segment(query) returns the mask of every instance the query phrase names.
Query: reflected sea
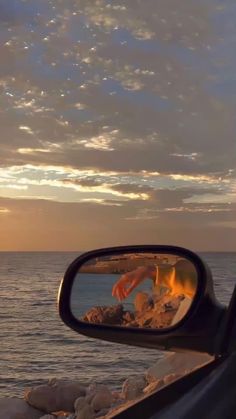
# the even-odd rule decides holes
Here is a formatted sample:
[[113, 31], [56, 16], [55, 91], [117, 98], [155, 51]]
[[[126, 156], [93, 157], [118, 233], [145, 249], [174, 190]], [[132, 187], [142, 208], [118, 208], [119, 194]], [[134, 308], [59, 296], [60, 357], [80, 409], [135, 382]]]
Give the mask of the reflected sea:
[[[0, 352], [0, 396], [22, 396], [25, 388], [44, 382], [52, 377], [76, 379], [83, 381], [94, 380], [101, 382], [105, 382], [115, 388], [121, 384], [127, 376], [142, 372], [163, 355], [159, 351], [114, 344], [86, 338], [77, 334], [69, 329], [60, 321], [56, 306], [56, 297], [60, 281], [67, 266], [78, 254], [74, 253], [39, 253], [1, 252], [0, 257], [0, 337], [1, 341]], [[203, 257], [208, 263], [213, 272], [216, 295], [222, 303], [228, 304], [236, 280], [236, 253], [203, 253]]]

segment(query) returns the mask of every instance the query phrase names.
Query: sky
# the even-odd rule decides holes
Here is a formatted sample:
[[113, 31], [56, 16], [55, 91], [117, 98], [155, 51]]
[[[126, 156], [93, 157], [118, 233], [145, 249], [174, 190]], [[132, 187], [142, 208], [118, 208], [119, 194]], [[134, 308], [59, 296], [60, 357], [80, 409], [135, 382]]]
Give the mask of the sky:
[[0, 0], [0, 125], [0, 251], [7, 251], [73, 251], [128, 244], [173, 244], [199, 251], [235, 251], [236, 239], [236, 122], [235, 114], [236, 96], [236, 25], [236, 4], [234, 0], [120, 0]]

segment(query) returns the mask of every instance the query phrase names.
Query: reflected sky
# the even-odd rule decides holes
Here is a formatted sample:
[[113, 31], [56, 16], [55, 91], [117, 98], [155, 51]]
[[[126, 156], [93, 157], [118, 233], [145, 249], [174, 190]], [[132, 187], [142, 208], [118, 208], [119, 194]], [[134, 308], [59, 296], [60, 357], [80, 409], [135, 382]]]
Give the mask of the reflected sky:
[[[1, 132], [0, 187], [0, 223], [11, 225], [14, 218], [18, 247], [31, 247], [30, 235], [26, 245], [21, 245], [27, 220], [31, 227], [34, 218], [25, 218], [25, 206], [30, 213], [40, 213], [40, 228], [49, 221], [48, 214], [55, 214], [60, 223], [53, 227], [56, 237], [66, 214], [69, 214], [67, 248], [74, 232], [81, 232], [78, 223], [73, 216], [75, 204], [83, 224], [88, 225], [92, 213], [95, 228], [104, 239], [104, 243], [110, 244], [110, 233], [97, 226], [106, 222], [108, 211], [111, 216], [111, 225], [126, 229], [126, 223], [131, 229], [117, 240], [136, 242], [139, 237], [135, 232], [142, 222], [149, 223], [142, 240], [151, 242], [166, 224], [170, 231], [161, 235], [163, 241], [177, 241], [176, 230], [181, 227], [186, 245], [189, 228], [200, 226], [199, 247], [205, 245], [209, 249], [218, 241], [231, 248], [235, 247], [236, 168], [235, 113], [236, 91], [235, 76], [236, 6], [234, 1], [200, 0], [128, 0], [124, 1], [88, 0], [56, 0], [36, 2], [32, 0], [2, 0], [0, 6], [0, 49], [1, 55], [0, 78], [1, 102], [0, 112]], [[54, 247], [57, 240], [53, 244], [44, 237], [45, 246]], [[215, 235], [211, 243], [211, 228]], [[94, 246], [91, 238], [87, 246]]]

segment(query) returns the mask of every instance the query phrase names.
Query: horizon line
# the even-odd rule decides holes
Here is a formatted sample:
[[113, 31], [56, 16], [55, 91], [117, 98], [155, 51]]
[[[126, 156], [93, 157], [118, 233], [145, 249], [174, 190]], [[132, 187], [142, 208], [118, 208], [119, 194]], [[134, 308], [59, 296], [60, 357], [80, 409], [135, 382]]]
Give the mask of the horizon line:
[[[98, 247], [100, 248], [93, 248], [85, 250], [0, 250], [0, 253], [85, 253], [91, 251], [91, 250], [102, 249], [103, 247]], [[198, 253], [236, 253], [236, 250], [212, 250], [214, 249], [208, 250], [192, 250], [191, 248], [191, 251]], [[109, 246], [112, 247], [117, 247], [115, 246]], [[104, 248], [108, 248], [110, 247], [105, 247]]]

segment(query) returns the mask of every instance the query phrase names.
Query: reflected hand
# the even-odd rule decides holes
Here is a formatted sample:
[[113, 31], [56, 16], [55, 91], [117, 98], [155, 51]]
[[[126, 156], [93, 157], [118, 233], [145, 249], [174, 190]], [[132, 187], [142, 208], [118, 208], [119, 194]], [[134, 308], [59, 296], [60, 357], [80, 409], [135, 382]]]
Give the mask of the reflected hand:
[[150, 268], [146, 267], [140, 267], [135, 270], [124, 274], [123, 274], [120, 278], [114, 285], [112, 291], [112, 296], [116, 298], [120, 301], [128, 297], [128, 296], [133, 290], [135, 288], [146, 278], [149, 276], [150, 272]]

